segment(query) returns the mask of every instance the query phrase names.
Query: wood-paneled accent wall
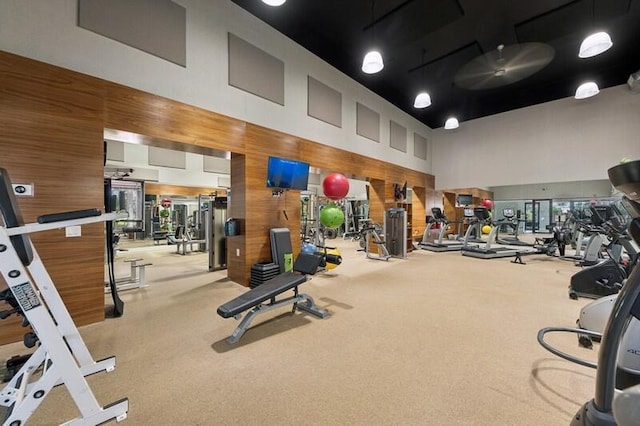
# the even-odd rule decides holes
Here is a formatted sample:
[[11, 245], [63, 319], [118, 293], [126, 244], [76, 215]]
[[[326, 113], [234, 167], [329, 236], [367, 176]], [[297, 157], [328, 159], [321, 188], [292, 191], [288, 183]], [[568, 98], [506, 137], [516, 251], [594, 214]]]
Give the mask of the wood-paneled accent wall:
[[218, 196], [226, 196], [226, 190], [219, 188], [193, 187], [172, 185], [146, 182], [144, 186], [145, 194], [161, 196], [164, 195], [169, 195], [191, 197], [196, 197], [199, 195], [206, 195], [214, 193]]
[[[14, 183], [33, 183], [35, 194], [33, 198], [20, 198], [19, 203], [25, 222], [35, 222], [37, 216], [47, 213], [103, 207], [103, 84], [97, 79], [6, 54], [0, 54], [0, 166], [7, 169]], [[104, 320], [104, 227], [101, 223], [83, 226], [81, 238], [66, 238], [64, 229], [32, 234], [31, 238], [54, 282], [59, 283], [58, 290], [68, 306], [73, 319], [80, 325]], [[27, 330], [14, 321], [0, 321], [0, 343], [19, 340]]]
[[443, 190], [445, 192], [451, 192], [457, 194], [471, 194], [474, 199], [474, 205], [479, 203], [484, 199], [493, 199], [493, 192], [480, 188], [458, 188], [454, 189]]
[[443, 190], [443, 211], [447, 218], [453, 221], [460, 221], [464, 219], [463, 208], [461, 207], [456, 207], [457, 195], [462, 194], [469, 194], [473, 196], [473, 202], [471, 206], [479, 206], [482, 200], [487, 199], [493, 200], [493, 192], [479, 188], [459, 188], [455, 189]]
[[[268, 155], [273, 155], [306, 161], [315, 167], [370, 178], [371, 217], [381, 223], [393, 184], [406, 182], [415, 189], [433, 190], [433, 176], [293, 136], [151, 94], [0, 51], [0, 146], [3, 150], [0, 166], [7, 168], [15, 180], [35, 183], [36, 198], [19, 200], [27, 220], [32, 221], [37, 215], [58, 211], [102, 206], [102, 144], [104, 128], [123, 130], [176, 142], [176, 148], [206, 147], [232, 152], [229, 216], [240, 219], [241, 235], [229, 239], [228, 275], [235, 281], [247, 286], [251, 264], [270, 259], [269, 228], [286, 227], [291, 230], [294, 251], [299, 251], [300, 203], [298, 191], [289, 191], [275, 198], [265, 184]], [[52, 231], [33, 238], [75, 321], [80, 325], [102, 320], [104, 316], [103, 273], [103, 226], [84, 226], [82, 239], [65, 239], [62, 231]], [[23, 331], [0, 321], [0, 343], [21, 339]]]

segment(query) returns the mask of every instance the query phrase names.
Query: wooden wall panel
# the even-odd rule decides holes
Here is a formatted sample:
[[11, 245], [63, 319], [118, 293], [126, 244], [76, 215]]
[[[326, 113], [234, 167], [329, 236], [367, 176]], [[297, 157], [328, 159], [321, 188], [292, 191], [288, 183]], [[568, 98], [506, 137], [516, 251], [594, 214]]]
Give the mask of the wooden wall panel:
[[245, 122], [199, 108], [112, 83], [107, 83], [105, 102], [105, 128], [121, 130], [193, 145], [240, 153], [244, 153]]
[[200, 195], [210, 194], [214, 193], [218, 196], [226, 196], [226, 189], [218, 188], [196, 187], [181, 186], [146, 182], [144, 186], [145, 194], [161, 196], [164, 195], [171, 195], [191, 197], [196, 197]]
[[386, 208], [385, 202], [386, 198], [386, 181], [377, 179], [371, 179], [369, 189], [369, 217], [375, 222], [382, 225], [384, 221], [384, 216]]
[[385, 169], [388, 165], [392, 167], [391, 163], [387, 163], [344, 150], [305, 140], [301, 143], [300, 152], [300, 158], [310, 163], [312, 167], [317, 167], [327, 171], [339, 172], [348, 175], [384, 180], [386, 176]]
[[[273, 155], [301, 160], [319, 168], [370, 179], [371, 217], [382, 224], [389, 187], [392, 183], [408, 181], [410, 186], [433, 189], [433, 176], [279, 132], [182, 103], [0, 51], [0, 147], [3, 153], [0, 166], [6, 167], [16, 180], [35, 183], [37, 197], [20, 201], [27, 220], [32, 221], [38, 215], [54, 211], [79, 209], [102, 206], [103, 128], [132, 132], [175, 142], [170, 148], [191, 151], [204, 147], [231, 152], [232, 183], [230, 215], [241, 220], [241, 235], [229, 239], [228, 275], [235, 281], [248, 286], [250, 266], [257, 262], [271, 260], [268, 230], [273, 227], [290, 228], [294, 252], [299, 251], [300, 209], [299, 192], [287, 191], [280, 197], [274, 197], [266, 185], [267, 157]], [[104, 319], [103, 270], [104, 248], [103, 225], [84, 226], [82, 239], [65, 239], [61, 230], [40, 234], [34, 239], [74, 318], [80, 325]], [[0, 322], [0, 344], [19, 337], [24, 330], [17, 330]]]
[[[0, 53], [0, 152], [0, 166], [8, 170], [13, 182], [34, 183], [35, 197], [18, 199], [25, 221], [32, 222], [41, 214], [89, 208], [103, 208], [103, 167], [102, 118], [103, 86], [99, 80], [11, 55]], [[81, 325], [104, 320], [103, 270], [104, 246], [104, 227], [101, 223], [83, 226], [81, 238], [65, 238], [63, 230], [49, 231], [32, 235], [33, 242], [76, 323]], [[1, 321], [0, 326], [0, 343], [21, 340], [25, 330], [14, 322]]]
[[471, 194], [474, 199], [474, 205], [478, 200], [478, 204], [483, 199], [489, 199], [493, 200], [493, 193], [494, 192], [479, 188], [458, 188], [454, 189], [448, 189], [444, 191], [459, 194]]
[[426, 227], [426, 215], [427, 195], [427, 191], [425, 187], [415, 186], [413, 188], [412, 209], [412, 229], [414, 240], [422, 236]]
[[245, 175], [246, 167], [246, 157], [242, 154], [232, 153], [230, 166], [231, 172], [231, 183], [232, 191], [228, 206], [227, 217], [239, 220], [240, 235], [227, 237], [227, 263], [228, 277], [232, 280], [239, 283], [243, 283], [247, 282], [246, 273], [247, 268], [246, 255], [246, 208], [247, 204], [246, 193], [246, 179]]
[[[258, 262], [266, 262], [271, 261], [271, 255], [269, 233], [270, 228], [286, 228], [290, 229], [292, 246], [294, 253], [298, 253], [300, 249], [300, 200], [299, 191], [292, 190], [283, 192], [280, 196], [274, 198], [272, 189], [266, 187], [267, 166], [270, 155], [295, 159], [300, 159], [299, 148], [301, 139], [252, 124], [248, 124], [246, 129], [245, 152], [246, 161], [245, 176], [246, 217], [245, 224], [245, 248], [246, 260], [244, 285], [248, 285], [250, 266]], [[232, 187], [232, 199], [236, 189]]]
[[462, 194], [471, 194], [473, 197], [473, 204], [469, 207], [479, 206], [483, 199], [489, 199], [493, 200], [493, 192], [478, 188], [459, 188], [455, 189], [451, 189], [443, 191], [444, 213], [451, 221], [461, 221], [464, 217], [464, 208], [456, 206], [457, 200], [457, 195]]

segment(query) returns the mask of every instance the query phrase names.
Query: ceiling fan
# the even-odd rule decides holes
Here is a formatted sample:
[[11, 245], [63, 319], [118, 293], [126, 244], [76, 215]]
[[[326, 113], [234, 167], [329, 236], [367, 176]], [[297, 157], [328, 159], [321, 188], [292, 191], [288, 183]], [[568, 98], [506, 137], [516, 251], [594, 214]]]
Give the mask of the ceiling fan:
[[494, 50], [475, 58], [463, 66], [454, 77], [455, 84], [462, 88], [472, 90], [484, 90], [508, 85], [526, 78], [541, 70], [552, 61], [555, 55], [555, 50], [547, 44], [530, 42], [505, 46], [501, 44]]

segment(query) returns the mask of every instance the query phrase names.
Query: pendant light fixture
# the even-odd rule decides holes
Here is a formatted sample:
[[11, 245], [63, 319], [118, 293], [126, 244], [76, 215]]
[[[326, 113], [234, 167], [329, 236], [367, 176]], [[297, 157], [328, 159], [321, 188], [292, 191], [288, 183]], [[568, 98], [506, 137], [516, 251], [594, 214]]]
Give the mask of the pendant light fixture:
[[417, 108], [425, 108], [431, 105], [431, 100], [430, 95], [426, 92], [420, 92], [416, 97], [414, 101], [414, 107]]
[[[414, 108], [425, 108], [431, 106], [431, 96], [425, 91], [421, 91], [416, 97], [414, 101]], [[421, 61], [422, 75], [421, 84], [424, 84], [424, 66], [425, 48], [422, 51]]]
[[[578, 57], [583, 58], [589, 58], [600, 54], [606, 51], [613, 46], [612, 40], [608, 33], [601, 31], [592, 34], [586, 37], [581, 44]], [[592, 25], [595, 26], [595, 0], [593, 0], [592, 9]]]
[[375, 50], [370, 50], [372, 51], [367, 52], [363, 60], [362, 71], [368, 74], [374, 74], [380, 71], [384, 68], [383, 60], [380, 52]]
[[604, 32], [599, 32], [592, 34], [585, 38], [580, 47], [579, 54], [579, 58], [587, 58], [595, 56], [600, 54], [604, 52], [613, 46], [612, 41], [608, 33]]
[[[362, 71], [368, 74], [374, 74], [380, 72], [384, 67], [384, 65], [381, 53], [377, 50], [373, 49], [367, 52], [363, 60], [362, 67]], [[373, 41], [375, 44], [375, 31], [374, 12], [375, 2], [376, 1], [372, 0], [371, 6], [372, 24], [371, 23], [372, 30], [372, 35]]]
[[447, 119], [444, 126], [444, 129], [450, 130], [455, 129], [459, 127], [459, 123], [458, 119], [454, 117], [451, 117]]
[[577, 89], [575, 95], [575, 99], [583, 99], [591, 97], [596, 95], [599, 93], [599, 89], [598, 85], [594, 82], [587, 82], [580, 85]]
[[286, 0], [262, 0], [263, 2], [264, 3], [270, 6], [280, 6], [286, 2]]
[[[458, 119], [454, 116], [450, 116], [445, 122], [444, 127], [444, 129], [449, 130], [455, 129], [459, 127], [459, 123]], [[448, 108], [451, 109], [452, 99], [453, 101], [453, 96], [454, 82], [451, 83], [451, 84], [449, 96], [449, 103]]]

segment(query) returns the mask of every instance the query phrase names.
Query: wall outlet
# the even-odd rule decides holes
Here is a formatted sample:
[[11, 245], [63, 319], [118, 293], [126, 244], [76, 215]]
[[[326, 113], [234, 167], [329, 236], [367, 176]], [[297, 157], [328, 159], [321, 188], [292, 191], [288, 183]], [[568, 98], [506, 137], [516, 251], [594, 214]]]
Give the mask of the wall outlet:
[[240, 248], [236, 249], [236, 256], [239, 257], [240, 255], [240, 249], [238, 249]]
[[70, 226], [65, 228], [65, 236], [68, 237], [80, 237], [81, 235], [81, 226]]

